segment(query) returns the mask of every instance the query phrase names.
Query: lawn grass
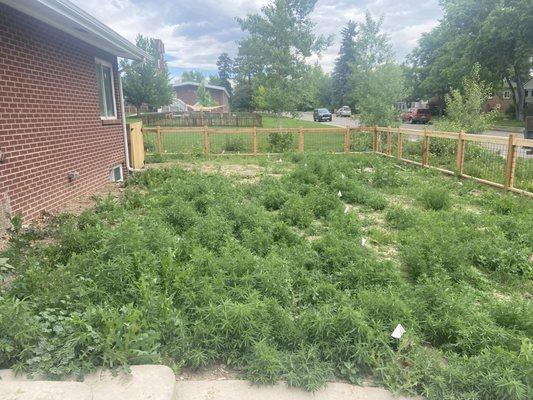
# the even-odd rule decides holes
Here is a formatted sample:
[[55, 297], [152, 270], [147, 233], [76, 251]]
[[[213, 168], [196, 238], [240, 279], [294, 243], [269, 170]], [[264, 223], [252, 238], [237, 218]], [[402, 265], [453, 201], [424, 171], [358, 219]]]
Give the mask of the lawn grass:
[[503, 113], [498, 116], [498, 118], [494, 121], [493, 126], [496, 127], [500, 127], [498, 128], [507, 127], [517, 127], [524, 128], [525, 126], [525, 122], [523, 121], [517, 120]]
[[[255, 383], [268, 384], [284, 378], [289, 384], [315, 390], [332, 378], [358, 383], [370, 379], [393, 390], [424, 395], [429, 399], [526, 399], [532, 397], [533, 267], [529, 260], [533, 247], [533, 201], [422, 169], [414, 169], [375, 155], [316, 155], [286, 154], [279, 158], [246, 158], [241, 171], [255, 159], [262, 171], [252, 180], [247, 173], [227, 174], [239, 157], [187, 158], [194, 170], [174, 168], [136, 173], [128, 180], [121, 199], [102, 198], [94, 209], [77, 216], [59, 216], [43, 227], [23, 229], [16, 219], [8, 251], [0, 254], [0, 367], [50, 375], [81, 374], [100, 366], [114, 367], [140, 363], [161, 362], [179, 368], [202, 369], [221, 361]], [[399, 322], [407, 331], [400, 341], [389, 336]]]

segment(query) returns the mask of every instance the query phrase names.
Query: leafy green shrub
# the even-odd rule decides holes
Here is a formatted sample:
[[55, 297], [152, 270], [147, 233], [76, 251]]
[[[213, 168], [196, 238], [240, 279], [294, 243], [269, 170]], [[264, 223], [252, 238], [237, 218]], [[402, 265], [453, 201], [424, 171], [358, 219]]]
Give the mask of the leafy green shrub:
[[305, 202], [301, 198], [296, 196], [292, 196], [286, 201], [281, 210], [280, 217], [281, 215], [282, 220], [291, 225], [298, 227], [302, 229], [308, 228], [311, 224], [313, 220], [313, 215], [310, 209]]
[[409, 228], [414, 227], [417, 221], [418, 214], [415, 210], [398, 207], [392, 207], [387, 210], [385, 216], [386, 220], [390, 226], [396, 229], [403, 230]]
[[288, 151], [292, 149], [293, 147], [294, 138], [292, 133], [276, 132], [270, 132], [268, 135], [269, 151], [276, 153], [283, 153]]
[[244, 149], [244, 142], [243, 138], [237, 137], [230, 137], [226, 136], [226, 138], [225, 142], [223, 146], [223, 150], [227, 152], [242, 152]]
[[449, 208], [451, 201], [448, 189], [441, 187], [434, 186], [426, 189], [421, 193], [419, 200], [426, 209], [437, 210], [435, 211], [442, 210]]
[[289, 199], [289, 194], [284, 190], [280, 188], [269, 188], [262, 193], [262, 202], [264, 206], [267, 210], [279, 210], [285, 203]]
[[274, 384], [278, 381], [283, 369], [283, 360], [279, 352], [274, 348], [263, 341], [255, 344], [252, 353], [249, 357], [245, 370], [245, 377], [254, 383], [261, 384]]
[[398, 170], [395, 166], [381, 166], [376, 168], [372, 176], [372, 184], [378, 188], [389, 187], [397, 187], [403, 185], [403, 180]]
[[322, 388], [333, 375], [333, 369], [330, 363], [322, 361], [318, 352], [314, 348], [302, 349], [296, 353], [289, 355], [287, 362], [287, 372], [285, 376], [288, 386], [304, 387], [306, 390], [314, 392]]

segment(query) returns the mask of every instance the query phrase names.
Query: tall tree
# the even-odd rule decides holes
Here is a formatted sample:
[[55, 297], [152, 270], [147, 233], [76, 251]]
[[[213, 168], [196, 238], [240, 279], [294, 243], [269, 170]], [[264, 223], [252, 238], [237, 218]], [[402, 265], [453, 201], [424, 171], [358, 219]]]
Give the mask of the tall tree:
[[367, 10], [365, 16], [365, 20], [358, 25], [359, 31], [354, 42], [355, 56], [352, 72], [349, 82], [350, 90], [349, 94], [352, 104], [359, 108], [363, 99], [359, 96], [365, 92], [366, 84], [365, 80], [380, 77], [370, 72], [381, 66], [387, 64], [394, 64], [392, 47], [388, 36], [381, 31], [383, 21], [383, 17], [375, 20]]
[[136, 45], [144, 50], [152, 56], [151, 58], [143, 61], [129, 61], [125, 60], [120, 63], [123, 70], [123, 88], [125, 99], [128, 103], [136, 107], [138, 115], [142, 105], [146, 104], [149, 108], [154, 109], [171, 103], [174, 95], [174, 90], [170, 83], [170, 77], [167, 67], [166, 62], [162, 65], [158, 65], [159, 54], [157, 48], [157, 43], [156, 39], [145, 37], [139, 34], [136, 39]]
[[529, 0], [441, 0], [444, 16], [439, 25], [430, 32], [422, 37], [417, 48], [411, 54], [410, 59], [414, 67], [419, 71], [420, 87], [428, 95], [439, 94], [442, 98], [453, 89], [462, 86], [463, 77], [468, 75], [474, 62], [480, 62], [480, 76], [483, 80], [493, 82], [495, 87], [500, 86], [504, 78], [511, 87], [517, 118], [523, 120], [524, 92], [524, 85], [527, 81], [532, 64], [533, 44], [533, 2]]
[[347, 24], [341, 31], [341, 44], [338, 57], [335, 62], [332, 78], [333, 102], [335, 107], [339, 107], [345, 105], [349, 99], [347, 95], [350, 91], [349, 82], [356, 59], [355, 44], [355, 38], [357, 34], [357, 24], [350, 20]]
[[181, 76], [181, 81], [184, 82], [188, 82], [205, 83], [206, 79], [204, 75], [201, 71], [196, 70], [192, 70], [190, 71], [184, 71]]
[[314, 54], [318, 54], [329, 44], [330, 40], [313, 32], [315, 26], [310, 17], [317, 0], [273, 0], [261, 9], [261, 13], [249, 15], [238, 20], [242, 30], [248, 33], [248, 36], [239, 42], [239, 63], [249, 68], [248, 74], [254, 73], [252, 89], [257, 98], [256, 104], [260, 104], [261, 108], [279, 114], [283, 112], [296, 113], [298, 104], [302, 95], [305, 83], [303, 78], [310, 67], [306, 62], [307, 58]]
[[201, 83], [198, 88], [196, 94], [197, 98], [197, 102], [202, 106], [206, 107], [213, 106], [218, 104], [213, 99], [209, 91], [205, 89], [205, 84]]
[[227, 53], [222, 53], [218, 58], [216, 63], [218, 68], [218, 77], [220, 78], [221, 86], [225, 87], [227, 91], [231, 98], [233, 94], [232, 86], [230, 80], [233, 76], [233, 61]]

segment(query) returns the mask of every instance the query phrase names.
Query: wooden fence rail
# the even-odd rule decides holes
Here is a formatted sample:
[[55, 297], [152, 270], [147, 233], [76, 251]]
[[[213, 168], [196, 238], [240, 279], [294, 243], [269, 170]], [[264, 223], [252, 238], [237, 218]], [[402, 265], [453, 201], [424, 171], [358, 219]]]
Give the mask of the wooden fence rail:
[[[297, 128], [222, 128], [198, 127], [176, 128], [156, 126], [143, 128], [147, 152], [163, 154], [200, 152], [206, 155], [228, 154], [249, 155], [271, 154], [283, 152], [291, 152], [325, 151], [332, 153], [372, 152], [390, 157], [422, 167], [436, 169], [445, 173], [473, 179], [479, 182], [511, 191], [533, 196], [533, 140], [518, 138], [515, 133], [505, 137], [468, 134], [461, 132], [446, 132], [426, 129], [422, 130], [382, 127], [345, 128], [341, 127]], [[285, 147], [275, 147], [280, 143], [284, 143]]]

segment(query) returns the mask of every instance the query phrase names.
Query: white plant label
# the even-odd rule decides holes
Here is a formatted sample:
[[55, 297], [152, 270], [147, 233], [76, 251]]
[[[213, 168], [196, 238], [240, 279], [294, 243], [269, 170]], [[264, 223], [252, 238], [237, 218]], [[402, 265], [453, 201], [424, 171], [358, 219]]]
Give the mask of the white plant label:
[[282, 163], [282, 159], [280, 159], [279, 158], [278, 163]]
[[341, 177], [344, 178], [345, 178], [345, 176], [342, 172], [341, 174]]
[[342, 193], [339, 189], [338, 196], [338, 197], [342, 197]]
[[364, 246], [366, 245], [367, 241], [367, 239], [366, 238], [362, 238], [361, 241], [361, 245]]
[[349, 211], [349, 206], [346, 206], [344, 210], [344, 212], [346, 215]]
[[398, 324], [392, 333], [391, 336], [396, 339], [400, 339], [404, 334], [406, 331], [402, 325], [400, 324]]

